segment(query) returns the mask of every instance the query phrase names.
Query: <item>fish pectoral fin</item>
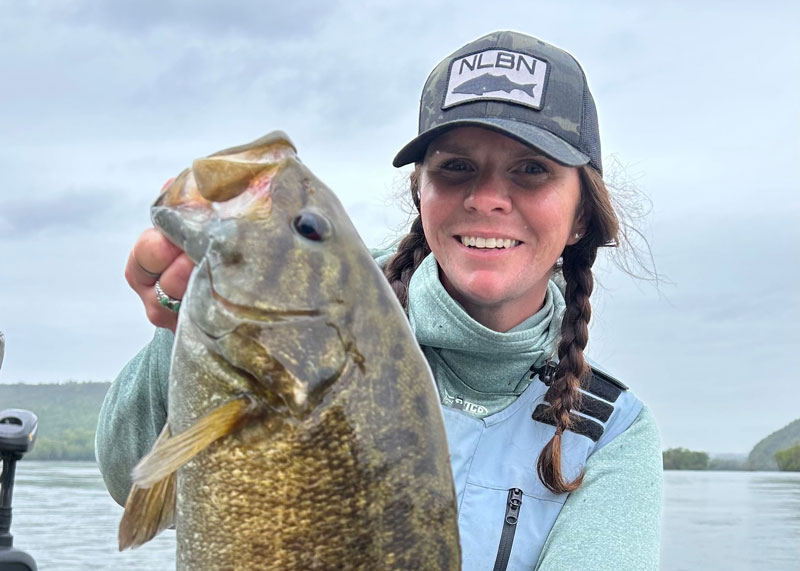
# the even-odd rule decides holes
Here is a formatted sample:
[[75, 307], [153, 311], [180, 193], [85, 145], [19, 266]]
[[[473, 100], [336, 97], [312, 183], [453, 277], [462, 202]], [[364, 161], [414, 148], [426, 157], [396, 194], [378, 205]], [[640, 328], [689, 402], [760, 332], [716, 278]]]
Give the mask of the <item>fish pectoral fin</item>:
[[[148, 488], [142, 488], [133, 484], [125, 505], [125, 510], [120, 523], [118, 533], [119, 551], [137, 547], [145, 543], [167, 528], [174, 524], [175, 514], [177, 473], [173, 472], [165, 478]], [[154, 446], [169, 439], [170, 435], [169, 425], [165, 425]]]
[[255, 403], [247, 394], [227, 402], [207, 414], [191, 426], [179, 434], [163, 439], [159, 438], [152, 449], [132, 471], [132, 483], [140, 488], [149, 488], [174, 473], [183, 465], [215, 441], [233, 432], [255, 408]]

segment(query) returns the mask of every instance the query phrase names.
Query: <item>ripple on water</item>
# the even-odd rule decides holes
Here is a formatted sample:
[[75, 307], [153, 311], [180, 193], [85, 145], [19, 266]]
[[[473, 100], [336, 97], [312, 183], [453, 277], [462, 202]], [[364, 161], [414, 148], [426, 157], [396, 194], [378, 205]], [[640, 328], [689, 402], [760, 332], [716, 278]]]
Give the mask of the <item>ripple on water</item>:
[[800, 567], [800, 532], [797, 524], [800, 519], [800, 473], [684, 471], [666, 471], [665, 475], [662, 547], [662, 570], [723, 569], [727, 571], [749, 571], [753, 569], [768, 569], [772, 571], [797, 571]]
[[123, 510], [108, 495], [96, 465], [92, 462], [39, 462], [22, 460], [18, 465], [13, 500], [14, 512], [12, 528], [15, 547], [25, 550], [34, 557], [41, 571], [49, 570], [110, 569], [121, 571], [175, 569], [175, 536], [173, 531], [167, 531], [139, 549], [120, 553], [117, 549], [117, 527]]

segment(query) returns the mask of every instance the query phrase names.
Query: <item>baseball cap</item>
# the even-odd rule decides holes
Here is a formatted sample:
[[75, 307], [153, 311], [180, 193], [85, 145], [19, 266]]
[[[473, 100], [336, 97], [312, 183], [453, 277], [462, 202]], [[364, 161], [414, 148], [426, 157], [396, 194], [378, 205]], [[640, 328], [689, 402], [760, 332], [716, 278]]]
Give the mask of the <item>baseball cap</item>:
[[596, 108], [582, 68], [569, 53], [535, 38], [514, 31], [500, 31], [488, 34], [467, 44], [440, 62], [429, 75], [422, 92], [419, 119], [419, 134], [399, 151], [393, 161], [395, 168], [422, 160], [428, 145], [435, 137], [454, 127], [474, 126], [492, 129], [537, 149], [557, 162], [569, 166], [589, 164], [602, 173], [601, 153]]

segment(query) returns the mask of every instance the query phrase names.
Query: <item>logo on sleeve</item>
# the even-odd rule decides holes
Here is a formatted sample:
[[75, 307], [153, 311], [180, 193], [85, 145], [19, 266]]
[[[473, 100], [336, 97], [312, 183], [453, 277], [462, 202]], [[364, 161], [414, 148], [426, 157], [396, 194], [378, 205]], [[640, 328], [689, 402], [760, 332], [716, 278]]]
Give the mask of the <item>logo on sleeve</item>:
[[483, 99], [501, 100], [528, 106], [537, 109], [541, 109], [547, 73], [547, 63], [532, 56], [506, 50], [492, 49], [456, 59], [451, 63], [448, 86], [443, 109], [466, 102]]

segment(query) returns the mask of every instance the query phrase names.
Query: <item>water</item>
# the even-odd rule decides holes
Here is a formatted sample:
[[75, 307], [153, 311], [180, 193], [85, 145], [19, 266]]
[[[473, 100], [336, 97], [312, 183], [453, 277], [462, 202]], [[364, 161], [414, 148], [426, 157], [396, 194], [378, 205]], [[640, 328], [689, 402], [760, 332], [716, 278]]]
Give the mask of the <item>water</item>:
[[[706, 570], [747, 571], [800, 571], [800, 473], [738, 472], [666, 472], [664, 518], [662, 541], [662, 567], [663, 571]], [[94, 463], [37, 462], [24, 460], [17, 465], [12, 532], [15, 538], [15, 546], [33, 555], [42, 571], [112, 570], [117, 571], [175, 569], [175, 534], [169, 530], [139, 549], [119, 553], [116, 548], [116, 532], [122, 510], [108, 495]]]
[[666, 471], [665, 476], [661, 568], [665, 571], [694, 571], [700, 569], [735, 571], [800, 571], [800, 472], [758, 472]]
[[168, 530], [140, 548], [120, 553], [117, 548], [117, 530], [122, 510], [111, 498], [106, 490], [96, 465], [91, 462], [47, 462], [27, 461], [23, 459], [17, 466], [13, 503], [13, 519], [11, 531], [14, 536], [14, 546], [32, 555], [41, 571], [113, 570], [118, 571], [167, 570], [175, 568], [175, 532]]

